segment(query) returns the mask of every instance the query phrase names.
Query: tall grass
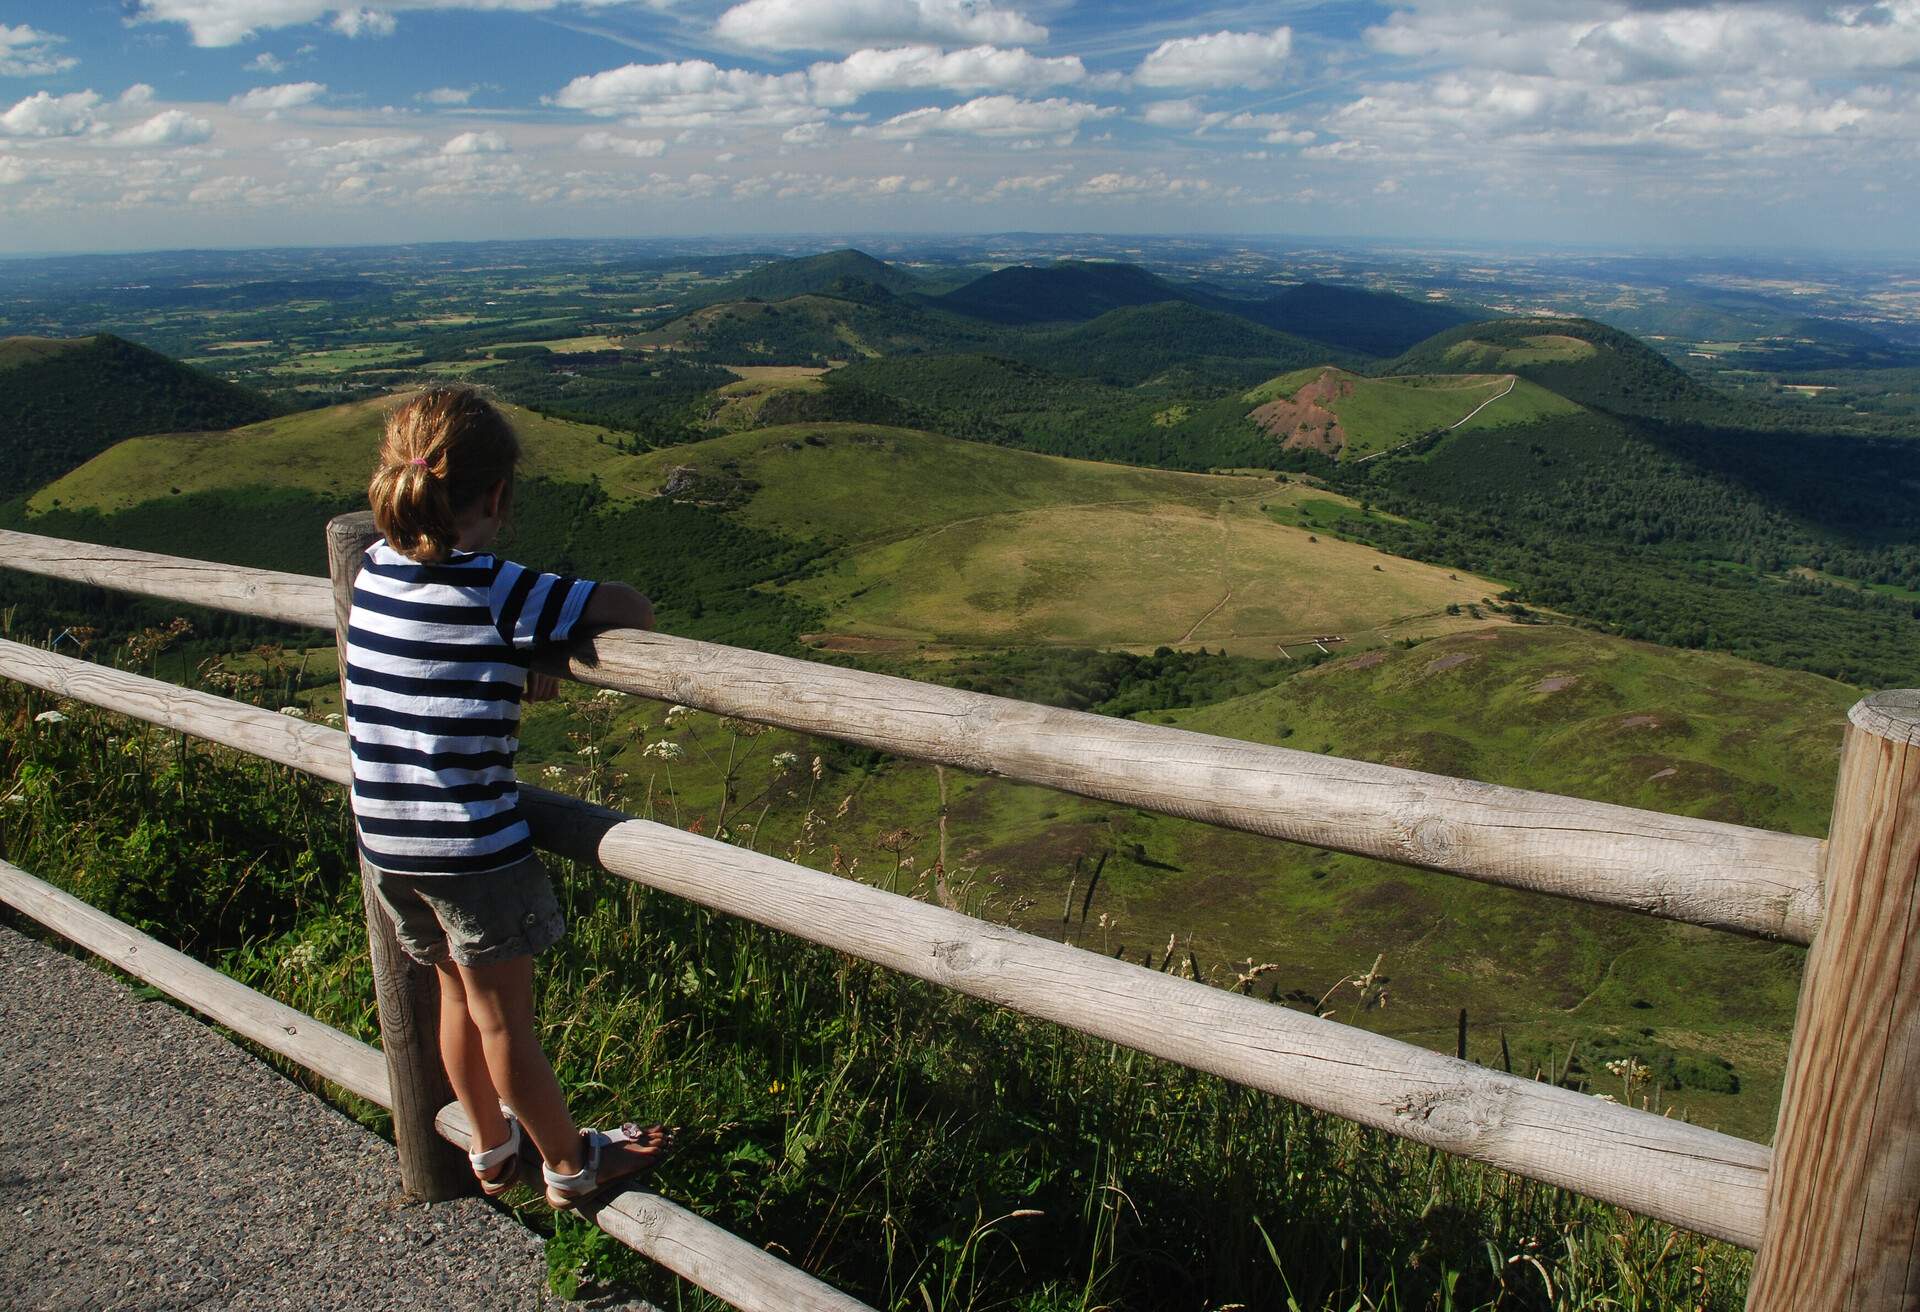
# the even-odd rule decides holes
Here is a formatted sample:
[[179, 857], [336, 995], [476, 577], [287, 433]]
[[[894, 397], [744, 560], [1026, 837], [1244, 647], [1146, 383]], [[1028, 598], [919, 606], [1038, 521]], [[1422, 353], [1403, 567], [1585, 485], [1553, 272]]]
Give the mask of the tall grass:
[[[571, 931], [540, 968], [538, 1006], [550, 1052], [584, 1123], [657, 1118], [689, 1127], [690, 1146], [656, 1180], [663, 1193], [880, 1307], [901, 1312], [1290, 1309], [1734, 1309], [1743, 1301], [1747, 1255], [1618, 1210], [1313, 1113], [1221, 1080], [1063, 1031], [567, 863], [554, 863]], [[302, 1009], [369, 1040], [378, 1037], [343, 796], [301, 775], [0, 683], [0, 854]], [[553, 1285], [564, 1292], [620, 1282], [673, 1309], [716, 1306], [579, 1222], [522, 1199], [521, 1215], [548, 1233]], [[831, 820], [816, 821], [818, 850], [832, 848]], [[892, 862], [879, 851], [866, 864], [883, 880]]]

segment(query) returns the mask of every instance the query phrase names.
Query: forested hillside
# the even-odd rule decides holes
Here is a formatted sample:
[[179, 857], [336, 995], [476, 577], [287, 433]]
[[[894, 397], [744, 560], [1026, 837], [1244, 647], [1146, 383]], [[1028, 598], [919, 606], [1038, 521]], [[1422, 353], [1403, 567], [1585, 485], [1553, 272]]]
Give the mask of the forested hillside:
[[158, 432], [224, 429], [266, 418], [273, 410], [264, 398], [108, 333], [89, 338], [58, 341], [30, 338], [0, 340], [0, 413], [6, 417], [0, 432], [0, 501], [31, 490], [124, 438]]

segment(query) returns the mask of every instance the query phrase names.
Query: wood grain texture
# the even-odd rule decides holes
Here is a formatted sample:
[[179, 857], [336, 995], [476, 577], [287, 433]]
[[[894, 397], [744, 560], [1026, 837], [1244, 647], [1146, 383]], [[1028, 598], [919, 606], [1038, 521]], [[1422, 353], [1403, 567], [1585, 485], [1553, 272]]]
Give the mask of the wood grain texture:
[[[1799, 943], [1810, 942], [1819, 917], [1820, 840], [1458, 779], [1052, 708], [660, 634], [618, 629], [590, 637], [545, 668], [593, 684], [864, 745], [894, 753], [1249, 832], [1733, 932]], [[125, 552], [15, 533], [0, 533], [0, 548], [31, 547], [19, 561], [0, 551], [0, 564], [199, 604], [227, 606], [217, 575], [234, 567]], [[326, 581], [260, 571], [239, 571], [253, 579], [254, 614], [332, 628]]]
[[[542, 847], [707, 905], [1068, 1027], [1223, 1076], [1311, 1106], [1750, 1247], [1758, 1243], [1770, 1153], [1766, 1147], [1448, 1058], [1407, 1044], [983, 922], [878, 889], [531, 787], [522, 787], [529, 820]], [[282, 735], [272, 760], [329, 775], [346, 759], [345, 734], [317, 728], [318, 737]], [[170, 684], [105, 670], [85, 688], [112, 710], [164, 703]], [[271, 721], [274, 713], [237, 705], [230, 714]], [[116, 706], [122, 682], [138, 693]]]
[[1878, 693], [1855, 706], [1843, 751], [1826, 870], [1827, 915], [1807, 960], [1776, 1135], [1765, 1238], [1756, 1262], [1747, 1304], [1751, 1312], [1860, 1312], [1920, 1307], [1920, 691]]
[[159, 598], [327, 630], [334, 626], [326, 581], [307, 576], [109, 547], [0, 529], [0, 560], [7, 568]]
[[337, 784], [350, 783], [350, 764], [341, 746], [342, 733], [302, 719], [265, 711], [251, 705], [0, 639], [0, 675], [62, 697], [104, 707], [159, 725], [310, 772]]
[[1022, 702], [641, 631], [619, 630], [584, 639], [550, 668], [585, 682], [936, 762], [1229, 828], [1765, 938], [1807, 943], [1818, 920], [1819, 840], [1367, 763]]
[[384, 1107], [390, 1103], [386, 1064], [376, 1049], [242, 984], [0, 859], [0, 901], [252, 1042], [313, 1070], [353, 1094]]
[[[870, 1307], [655, 1193], [635, 1189], [578, 1213], [630, 1248], [744, 1312], [874, 1312]], [[440, 1134], [465, 1150], [471, 1142], [471, 1128], [463, 1109], [455, 1102], [442, 1108], [436, 1122]]]
[[[378, 901], [363, 864], [362, 890], [384, 1055], [388, 1065], [393, 1127], [404, 1187], [411, 1195], [431, 1203], [479, 1191], [469, 1164], [437, 1135], [434, 1120], [439, 1108], [453, 1097], [438, 1047], [439, 988], [434, 969], [411, 960], [400, 947], [389, 915]], [[331, 607], [339, 650], [344, 654], [353, 583], [365, 549], [377, 536], [370, 512], [337, 517], [326, 526], [331, 586]], [[345, 706], [345, 659], [339, 662]]]

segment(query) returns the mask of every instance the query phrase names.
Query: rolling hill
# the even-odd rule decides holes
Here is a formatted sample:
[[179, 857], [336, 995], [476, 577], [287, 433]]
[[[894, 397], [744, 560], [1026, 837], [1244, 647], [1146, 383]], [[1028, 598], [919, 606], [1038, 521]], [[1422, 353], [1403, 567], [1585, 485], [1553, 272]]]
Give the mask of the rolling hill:
[[801, 294], [780, 301], [732, 300], [715, 303], [677, 318], [656, 329], [622, 338], [625, 349], [680, 351], [696, 359], [722, 364], [787, 365], [816, 366], [906, 352], [965, 349], [988, 340], [989, 333], [980, 325], [922, 308], [871, 283], [840, 281], [827, 290]]
[[809, 294], [829, 293], [848, 284], [865, 283], [899, 295], [922, 289], [922, 281], [911, 273], [853, 249], [843, 249], [806, 257], [774, 261], [726, 282], [701, 287], [681, 301], [681, 310], [688, 311], [727, 301], [782, 301]]
[[1488, 320], [1447, 330], [1410, 349], [1386, 367], [1390, 375], [1510, 372], [1590, 409], [1668, 422], [1737, 422], [1746, 407], [1693, 381], [1656, 351], [1627, 334], [1589, 319], [1531, 319]]
[[1341, 460], [1365, 459], [1409, 444], [1424, 436], [1450, 430], [1467, 431], [1506, 427], [1579, 413], [1579, 407], [1540, 386], [1507, 374], [1441, 374], [1368, 378], [1330, 366], [1295, 371], [1269, 381], [1243, 394], [1249, 419], [1286, 449], [1317, 451]]
[[162, 431], [226, 429], [271, 415], [272, 405], [255, 393], [207, 375], [119, 337], [103, 334], [94, 337], [62, 340], [19, 337], [0, 340], [0, 412], [6, 415], [5, 435], [0, 438], [0, 501], [25, 492], [81, 463], [123, 438]]
[[944, 295], [925, 299], [927, 303], [964, 316], [1006, 326], [1070, 323], [1095, 319], [1114, 310], [1176, 302], [1228, 315], [1344, 351], [1377, 357], [1393, 356], [1438, 333], [1481, 317], [1453, 306], [1417, 301], [1395, 294], [1314, 282], [1291, 286], [1265, 299], [1240, 299], [1169, 281], [1133, 264], [1063, 261], [1047, 267], [1015, 266], [997, 270]]
[[[1443, 612], [1499, 590], [1487, 580], [1396, 558], [1277, 521], [1275, 509], [1318, 493], [1265, 478], [1190, 474], [1060, 458], [874, 424], [814, 423], [767, 427], [632, 455], [603, 431], [514, 409], [529, 454], [514, 550], [651, 587], [685, 575], [690, 545], [707, 535], [729, 567], [721, 586], [771, 625], [765, 611], [841, 644], [1205, 646], [1273, 656], [1279, 644], [1333, 632], [1376, 643], [1417, 621], [1427, 633], [1463, 624]], [[389, 398], [278, 419], [229, 432], [132, 439], [42, 489], [29, 500], [22, 528], [141, 546], [170, 541], [178, 551], [283, 567], [318, 553], [317, 522], [359, 502]], [[660, 588], [664, 612], [703, 612], [709, 601], [673, 591]]]

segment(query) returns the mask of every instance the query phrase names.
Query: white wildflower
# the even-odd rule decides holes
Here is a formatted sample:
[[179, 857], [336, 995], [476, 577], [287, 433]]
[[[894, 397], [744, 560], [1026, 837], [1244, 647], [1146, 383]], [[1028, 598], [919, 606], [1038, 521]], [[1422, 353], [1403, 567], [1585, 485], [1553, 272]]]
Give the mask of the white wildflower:
[[694, 713], [694, 708], [682, 705], [673, 705], [667, 710], [665, 718], [667, 723], [672, 723]]
[[1616, 1103], [1617, 1101], [1614, 1097], [1608, 1094], [1600, 1093], [1592, 1095], [1598, 1100], [1609, 1103]]
[[579, 749], [576, 754], [582, 756], [590, 757], [599, 754], [599, 747], [590, 744]]
[[667, 740], [660, 740], [648, 745], [642, 752], [644, 756], [652, 757], [667, 761], [683, 760], [686, 754], [681, 744]]
[[293, 718], [305, 719], [307, 714], [306, 710], [299, 706], [284, 706], [278, 709], [279, 714]]
[[65, 722], [69, 718], [59, 711], [50, 709], [42, 712], [35, 716], [35, 723], [41, 723], [56, 724]]
[[325, 717], [325, 722], [330, 725], [338, 725], [343, 724], [343, 716], [339, 713], [328, 713]]
[[775, 754], [771, 759], [771, 763], [775, 768], [783, 770], [792, 768], [797, 765], [799, 758], [795, 752], [789, 751], [784, 751]]
[[597, 700], [605, 700], [610, 701], [619, 699], [624, 695], [619, 690], [603, 688], [597, 691], [594, 695]]
[[544, 768], [543, 773], [544, 777], [551, 779], [558, 779], [564, 776], [564, 770], [559, 765], [549, 765]]

